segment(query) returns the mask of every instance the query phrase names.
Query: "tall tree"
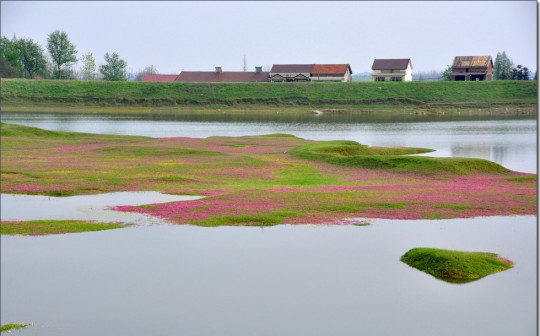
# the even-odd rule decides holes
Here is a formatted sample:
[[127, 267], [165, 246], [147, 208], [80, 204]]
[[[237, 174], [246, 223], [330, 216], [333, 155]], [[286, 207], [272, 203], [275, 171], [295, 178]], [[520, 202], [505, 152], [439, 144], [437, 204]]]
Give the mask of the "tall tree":
[[502, 53], [498, 51], [494, 64], [494, 78], [497, 80], [504, 80], [511, 79], [512, 75], [512, 71], [513, 63], [508, 57], [504, 50]]
[[0, 58], [3, 60], [2, 65], [2, 72], [3, 76], [16, 77], [23, 77], [24, 73], [24, 69], [21, 60], [20, 50], [17, 44], [17, 38], [14, 36], [11, 40], [4, 36], [2, 36], [0, 40]]
[[70, 41], [67, 34], [63, 31], [57, 30], [49, 35], [48, 36], [47, 43], [47, 48], [54, 63], [56, 67], [54, 77], [61, 79], [66, 77], [62, 70], [63, 67], [69, 67], [73, 63], [77, 61], [76, 55], [77, 51], [74, 46]]
[[82, 66], [81, 73], [82, 79], [87, 80], [91, 80], [95, 79], [95, 75], [96, 69], [95, 61], [91, 52], [87, 54], [83, 55], [80, 59], [82, 63], [83, 67]]
[[33, 78], [36, 73], [40, 73], [45, 69], [46, 65], [45, 59], [43, 55], [43, 51], [42, 47], [31, 39], [21, 39], [16, 42], [20, 52], [21, 62], [25, 71], [29, 78]]
[[138, 72], [135, 78], [135, 81], [142, 81], [143, 78], [148, 74], [157, 74], [159, 73], [157, 69], [154, 65], [149, 65], [151, 66], [148, 66]]
[[127, 80], [126, 74], [127, 62], [119, 58], [118, 53], [114, 52], [112, 54], [106, 53], [104, 57], [106, 62], [106, 64], [100, 66], [99, 70], [103, 75], [103, 80], [114, 81], [123, 81]]

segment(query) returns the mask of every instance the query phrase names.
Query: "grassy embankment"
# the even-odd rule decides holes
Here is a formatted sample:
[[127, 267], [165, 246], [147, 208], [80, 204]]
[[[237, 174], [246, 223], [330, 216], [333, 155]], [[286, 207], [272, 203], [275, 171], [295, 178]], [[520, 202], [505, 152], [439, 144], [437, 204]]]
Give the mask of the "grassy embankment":
[[513, 267], [513, 263], [506, 259], [499, 257], [496, 253], [480, 252], [468, 252], [429, 248], [415, 248], [410, 250], [401, 257], [401, 261], [415, 268], [432, 275], [437, 278], [448, 282], [457, 283], [464, 283], [474, 281], [494, 273], [506, 270]]
[[315, 109], [326, 112], [339, 111], [379, 111], [435, 113], [457, 111], [471, 111], [495, 113], [536, 113], [537, 99], [537, 81], [438, 82], [379, 83], [369, 82], [329, 83], [153, 83], [131, 82], [75, 81], [1, 79], [2, 111], [32, 111], [132, 113], [146, 113], [150, 112], [175, 113], [186, 111], [208, 112], [223, 108], [227, 113], [253, 111], [309, 111]]
[[118, 207], [117, 210], [147, 213], [181, 224], [187, 223], [206, 226], [229, 225], [272, 225], [282, 223], [350, 223], [347, 218], [384, 218], [405, 219], [470, 217], [496, 215], [536, 215], [536, 175], [513, 172], [486, 160], [468, 159], [450, 160], [443, 158], [416, 157], [402, 154], [422, 153], [425, 149], [367, 147], [350, 141], [340, 142], [310, 141], [283, 134], [261, 136], [193, 138], [153, 138], [58, 132], [7, 124], [1, 124], [1, 168], [2, 192], [62, 196], [120, 191], [154, 190], [174, 194], [192, 194], [208, 196], [194, 201], [147, 205], [138, 207]]

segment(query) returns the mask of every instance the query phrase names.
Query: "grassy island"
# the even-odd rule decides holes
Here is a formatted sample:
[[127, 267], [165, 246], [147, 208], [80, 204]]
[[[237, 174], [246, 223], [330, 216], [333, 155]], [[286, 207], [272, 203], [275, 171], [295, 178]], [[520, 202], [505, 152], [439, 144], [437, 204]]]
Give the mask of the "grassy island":
[[401, 261], [409, 265], [444, 281], [455, 283], [464, 283], [474, 281], [494, 273], [506, 270], [513, 267], [512, 262], [493, 253], [481, 252], [468, 252], [429, 248], [415, 248], [410, 250], [401, 257]]
[[8, 332], [8, 333], [14, 330], [25, 329], [34, 325], [32, 323], [28, 324], [24, 323], [8, 323], [6, 324], [1, 325], [0, 330], [0, 332]]
[[115, 229], [125, 227], [125, 225], [114, 223], [109, 223], [91, 222], [75, 220], [34, 220], [32, 221], [2, 221], [0, 224], [0, 233], [3, 235], [41, 235], [56, 234], [75, 233]]
[[285, 134], [274, 134], [261, 136], [190, 138], [156, 138], [104, 135], [51, 131], [1, 123], [1, 176], [3, 193], [65, 196], [122, 191], [158, 191], [171, 194], [206, 196], [198, 200], [138, 206], [121, 206], [114, 209], [150, 214], [176, 223], [207, 226], [230, 225], [261, 225], [317, 223], [335, 224], [350, 223], [351, 218], [425, 219], [459, 218], [502, 215], [537, 215], [536, 175], [514, 172], [486, 160], [420, 157], [409, 154], [430, 151], [425, 149], [368, 147], [351, 141], [312, 141]]

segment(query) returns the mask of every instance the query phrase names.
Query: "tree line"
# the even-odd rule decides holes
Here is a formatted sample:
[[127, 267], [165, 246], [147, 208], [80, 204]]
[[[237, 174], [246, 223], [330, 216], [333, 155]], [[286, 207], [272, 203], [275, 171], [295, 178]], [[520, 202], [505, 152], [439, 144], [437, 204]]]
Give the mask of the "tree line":
[[[104, 57], [105, 63], [96, 67], [96, 61], [90, 52], [77, 59], [77, 51], [75, 46], [64, 31], [57, 30], [47, 36], [46, 50], [36, 42], [28, 38], [18, 38], [14, 36], [11, 40], [4, 36], [0, 37], [0, 78], [20, 78], [69, 79], [95, 80], [99, 78], [110, 81], [127, 81], [127, 62], [119, 57], [118, 52], [106, 53]], [[157, 74], [157, 69], [153, 66], [149, 66], [138, 73], [136, 80], [141, 80], [148, 73]], [[74, 65], [79, 60], [82, 65], [78, 74], [74, 69]]]

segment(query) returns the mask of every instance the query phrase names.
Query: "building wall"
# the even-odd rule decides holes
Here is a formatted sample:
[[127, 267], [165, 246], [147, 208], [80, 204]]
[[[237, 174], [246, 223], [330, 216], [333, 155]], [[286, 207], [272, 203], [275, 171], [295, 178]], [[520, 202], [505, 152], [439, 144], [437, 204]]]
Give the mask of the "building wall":
[[351, 73], [350, 73], [349, 69], [347, 69], [345, 74], [341, 75], [337, 74], [326, 75], [322, 74], [321, 75], [313, 74], [311, 77], [311, 81], [328, 82], [350, 82], [352, 79]]
[[[280, 81], [278, 82], [285, 81], [296, 81], [295, 77], [299, 75], [303, 75], [307, 77], [308, 78], [310, 78], [310, 73], [269, 73], [269, 81]], [[277, 80], [270, 78], [275, 75], [279, 75], [283, 77], [283, 80]]]
[[487, 67], [481, 67], [459, 68], [452, 68], [452, 81], [461, 80], [469, 81], [474, 80], [488, 80], [492, 80], [492, 67], [490, 63]]

